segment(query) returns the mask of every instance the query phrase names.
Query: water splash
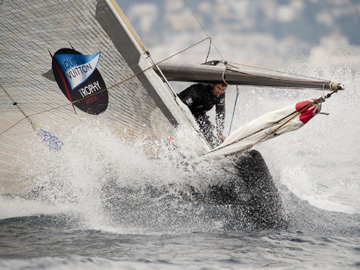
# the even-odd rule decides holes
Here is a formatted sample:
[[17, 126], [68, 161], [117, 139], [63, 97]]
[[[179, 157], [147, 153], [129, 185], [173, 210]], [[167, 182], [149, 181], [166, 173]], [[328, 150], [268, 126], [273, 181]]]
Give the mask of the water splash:
[[[175, 142], [180, 151], [169, 151], [169, 146], [165, 141], [149, 145], [146, 140], [130, 143], [114, 135], [111, 130], [99, 122], [86, 122], [74, 129], [72, 136], [64, 140], [64, 146], [60, 154], [49, 151], [45, 148], [38, 148], [36, 142], [31, 155], [26, 157], [19, 157], [19, 162], [23, 164], [24, 178], [30, 178], [36, 187], [30, 196], [23, 198], [0, 198], [4, 203], [0, 213], [3, 218], [27, 215], [48, 214], [58, 214], [77, 215], [84, 228], [100, 229], [126, 233], [135, 232], [148, 232], [158, 225], [158, 230], [175, 231], [211, 231], [224, 230], [224, 220], [231, 218], [231, 209], [224, 207], [215, 208], [205, 204], [197, 204], [185, 202], [182, 197], [191, 196], [187, 187], [192, 186], [201, 191], [215, 181], [227, 181], [220, 163], [204, 163], [192, 164], [191, 160], [196, 156], [185, 134], [178, 133]], [[330, 112], [330, 116], [318, 116], [306, 126], [297, 132], [285, 135], [256, 147], [264, 156], [284, 198], [285, 204], [293, 213], [303, 208], [293, 209], [297, 202], [288, 192], [303, 200], [323, 209], [348, 213], [359, 213], [359, 198], [358, 170], [360, 163], [357, 154], [360, 148], [357, 136], [359, 129], [356, 125], [358, 107], [355, 101], [359, 80], [354, 73], [342, 68], [332, 72], [343, 79], [346, 87], [345, 93], [338, 93], [324, 104], [323, 111]], [[255, 89], [250, 87], [243, 87], [239, 110], [236, 114], [235, 128], [262, 114], [296, 102], [318, 96], [318, 92], [309, 91], [297, 92], [282, 90]], [[126, 189], [136, 191], [133, 195], [129, 193], [119, 198], [117, 191]], [[148, 158], [148, 150], [157, 152], [158, 159]], [[157, 197], [152, 197], [153, 188], [162, 195]], [[297, 220], [304, 221], [310, 217], [297, 216]], [[109, 183], [115, 183], [115, 187], [112, 191]], [[123, 213], [128, 215], [128, 219], [123, 219]], [[20, 182], [25, 179], [14, 179]], [[318, 220], [318, 224], [326, 224]]]
[[[356, 124], [359, 107], [356, 101], [356, 96], [359, 89], [359, 78], [349, 68], [339, 67], [326, 67], [334, 78], [340, 78], [347, 90], [338, 93], [324, 103], [322, 112], [330, 112], [330, 116], [319, 115], [299, 131], [276, 139], [271, 142], [265, 143], [259, 147], [270, 167], [281, 184], [285, 185], [298, 197], [307, 201], [314, 206], [330, 211], [336, 211], [348, 213], [360, 213], [358, 193], [360, 193], [359, 176], [359, 169], [360, 161], [358, 155], [360, 148], [360, 144], [358, 140], [359, 128]], [[267, 108], [275, 104], [289, 102], [318, 96], [319, 92], [297, 92], [296, 97], [285, 91], [282, 99], [267, 92]]]

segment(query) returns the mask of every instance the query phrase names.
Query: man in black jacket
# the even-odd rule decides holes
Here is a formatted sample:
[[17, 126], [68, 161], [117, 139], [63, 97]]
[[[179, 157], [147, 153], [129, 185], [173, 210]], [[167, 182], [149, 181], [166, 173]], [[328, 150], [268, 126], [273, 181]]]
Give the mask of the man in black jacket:
[[[192, 85], [184, 90], [178, 94], [179, 98], [187, 105], [195, 118], [200, 128], [206, 139], [212, 147], [216, 147], [220, 142], [224, 141], [226, 137], [221, 133], [223, 133], [225, 116], [225, 92], [227, 85], [222, 82], [211, 84], [203, 84], [201, 83]], [[205, 113], [212, 109], [215, 104], [216, 108], [216, 123], [217, 137], [213, 136], [213, 131], [214, 127], [209, 120], [209, 116]]]

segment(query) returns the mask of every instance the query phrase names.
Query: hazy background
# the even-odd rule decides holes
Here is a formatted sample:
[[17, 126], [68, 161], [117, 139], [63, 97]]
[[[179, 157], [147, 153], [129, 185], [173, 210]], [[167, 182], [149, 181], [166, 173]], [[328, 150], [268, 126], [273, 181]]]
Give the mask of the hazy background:
[[[360, 49], [360, 0], [354, 0], [218, 0], [157, 0], [150, 1], [140, 0], [128, 1], [124, 0], [116, 0], [156, 60], [161, 59], [171, 55], [203, 39], [206, 35], [193, 15], [189, 7], [194, 11], [200, 22], [209, 35], [225, 60], [230, 60], [245, 64], [277, 69], [283, 68], [285, 61], [289, 69], [289, 58], [294, 69], [305, 62], [319, 64], [330, 61], [334, 65], [350, 64], [359, 61]], [[206, 58], [208, 47], [208, 42], [178, 57], [184, 61], [203, 62]], [[222, 59], [213, 47], [210, 59]]]

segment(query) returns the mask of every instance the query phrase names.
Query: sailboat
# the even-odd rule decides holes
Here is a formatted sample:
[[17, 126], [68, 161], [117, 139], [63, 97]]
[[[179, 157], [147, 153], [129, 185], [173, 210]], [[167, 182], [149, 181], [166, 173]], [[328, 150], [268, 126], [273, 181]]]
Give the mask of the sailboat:
[[[112, 133], [129, 142], [145, 139], [150, 143], [176, 138], [176, 132], [180, 130], [190, 138], [192, 145], [199, 158], [227, 157], [226, 162], [233, 164], [236, 171], [233, 181], [212, 187], [206, 192], [201, 193], [192, 188], [192, 200], [206, 203], [243, 206], [245, 202], [235, 191], [240, 179], [264, 179], [260, 181], [249, 180], [241, 192], [253, 192], [253, 199], [247, 201], [257, 219], [261, 219], [265, 227], [279, 220], [271, 221], [264, 216], [275, 216], [274, 211], [280, 207], [281, 201], [265, 162], [259, 152], [250, 150], [253, 145], [291, 130], [299, 128], [318, 112], [324, 99], [344, 88], [342, 84], [326, 80], [294, 77], [270, 72], [249, 70], [227, 62], [213, 61], [201, 64], [164, 61], [155, 62], [147, 48], [136, 33], [115, 0], [33, 1], [1, 1], [0, 6], [1, 45], [0, 71], [0, 194], [27, 194], [37, 187], [36, 178], [39, 172], [30, 170], [26, 163], [42, 159], [37, 153], [39, 147], [45, 147], [59, 157], [79, 124], [100, 121], [102, 126], [111, 129]], [[187, 108], [179, 99], [168, 81], [181, 81], [210, 83], [216, 80], [232, 85], [248, 85], [329, 90], [328, 96], [291, 106], [266, 115], [233, 132], [223, 144], [212, 150], [207, 144]], [[268, 209], [265, 204], [271, 208], [272, 214], [264, 215]], [[150, 151], [149, 157], [153, 159], [156, 153]], [[306, 122], [299, 119], [307, 115]], [[262, 199], [267, 196], [267, 201]]]

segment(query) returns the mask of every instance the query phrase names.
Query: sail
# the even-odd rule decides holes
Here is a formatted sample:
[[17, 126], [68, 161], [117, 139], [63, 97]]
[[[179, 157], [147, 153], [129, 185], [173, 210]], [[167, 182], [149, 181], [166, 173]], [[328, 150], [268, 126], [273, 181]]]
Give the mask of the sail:
[[255, 145], [288, 132], [294, 131], [302, 127], [321, 111], [321, 99], [309, 100], [300, 102], [268, 113], [255, 119], [234, 131], [223, 143], [211, 151], [206, 156], [230, 155], [240, 153], [251, 148]]
[[146, 48], [133, 30], [114, 0], [48, 1], [44, 0], [32, 1], [19, 0], [15, 1], [0, 1], [0, 40], [1, 44], [0, 65], [0, 193], [20, 192], [29, 189], [31, 180], [22, 178], [25, 157], [33, 158], [37, 147], [46, 147], [53, 151], [60, 151], [67, 146], [66, 142], [75, 127], [81, 123], [101, 121], [101, 125], [110, 128], [113, 132], [126, 139], [146, 138], [150, 140], [160, 140], [165, 137], [173, 136], [176, 127], [180, 127], [193, 136], [200, 152], [206, 152], [208, 148], [199, 137], [176, 103], [175, 98], [167, 85], [159, 78], [151, 67], [152, 63]]

